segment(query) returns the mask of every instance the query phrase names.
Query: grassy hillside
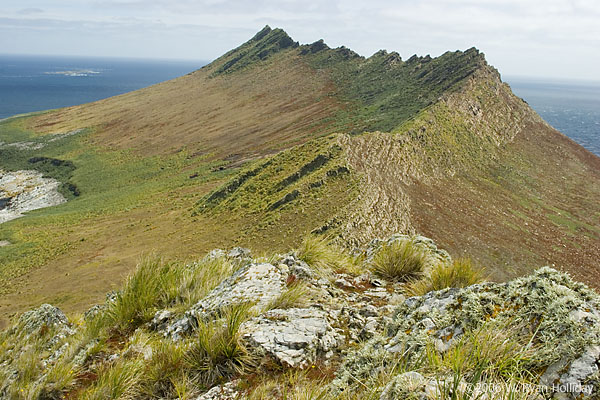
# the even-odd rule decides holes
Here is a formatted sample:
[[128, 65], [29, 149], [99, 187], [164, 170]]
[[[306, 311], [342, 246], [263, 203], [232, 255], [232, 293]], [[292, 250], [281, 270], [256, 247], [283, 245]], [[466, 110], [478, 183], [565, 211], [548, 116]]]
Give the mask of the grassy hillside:
[[106, 291], [119, 285], [141, 255], [156, 252], [176, 261], [195, 257], [212, 248], [244, 244], [256, 250], [274, 252], [297, 246], [307, 232], [322, 234], [353, 247], [395, 232], [426, 232], [454, 254], [469, 253], [497, 279], [505, 279], [552, 263], [597, 286], [600, 228], [600, 160], [546, 125], [523, 101], [515, 97], [479, 51], [449, 52], [437, 58], [415, 56], [403, 61], [396, 53], [379, 52], [367, 59], [345, 48], [331, 49], [321, 41], [300, 46], [283, 31], [264, 28], [255, 37], [200, 70], [171, 81], [101, 101], [0, 122], [0, 169], [37, 169], [63, 182], [62, 191], [72, 200], [60, 206], [39, 210], [0, 226], [0, 238], [12, 244], [0, 248], [0, 319], [48, 301], [70, 312], [79, 311], [103, 297]]

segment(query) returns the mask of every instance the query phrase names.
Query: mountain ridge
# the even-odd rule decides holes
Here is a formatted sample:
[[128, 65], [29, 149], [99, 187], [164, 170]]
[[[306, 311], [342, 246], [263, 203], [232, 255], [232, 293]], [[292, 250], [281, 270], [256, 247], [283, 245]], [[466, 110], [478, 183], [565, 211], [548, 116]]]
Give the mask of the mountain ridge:
[[[553, 263], [595, 287], [600, 273], [594, 261], [600, 256], [599, 198], [600, 194], [600, 160], [544, 123], [524, 101], [516, 97], [478, 49], [446, 53], [436, 58], [415, 56], [403, 61], [397, 53], [378, 52], [367, 59], [346, 48], [330, 49], [322, 40], [308, 45], [297, 44], [283, 31], [268, 28], [214, 62], [190, 74], [142, 90], [91, 103], [1, 122], [0, 141], [50, 143], [49, 138], [62, 138], [27, 154], [1, 148], [0, 168], [27, 164], [29, 158], [42, 157], [57, 160], [56, 165], [72, 165], [75, 170], [51, 172], [80, 194], [67, 203], [0, 226], [0, 239], [12, 243], [0, 249], [0, 314], [6, 316], [49, 300], [70, 312], [84, 309], [121, 281], [143, 252], [154, 251], [178, 260], [194, 257], [213, 248], [244, 244], [260, 251], [281, 251], [297, 245], [302, 236], [312, 232], [355, 247], [396, 232], [427, 234], [455, 255], [469, 255], [488, 268], [495, 279], [502, 280], [529, 273], [539, 266]], [[223, 74], [214, 72], [242, 54]]]

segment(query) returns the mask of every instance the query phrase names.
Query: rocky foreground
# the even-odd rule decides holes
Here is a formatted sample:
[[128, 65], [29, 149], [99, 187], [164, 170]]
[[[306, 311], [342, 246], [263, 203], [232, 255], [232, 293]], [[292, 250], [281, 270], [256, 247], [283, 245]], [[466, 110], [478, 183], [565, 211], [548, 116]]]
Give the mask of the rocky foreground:
[[8, 172], [0, 170], [0, 224], [20, 217], [26, 212], [56, 205], [66, 202], [65, 197], [57, 191], [61, 183], [51, 178], [45, 178], [41, 172], [30, 170], [16, 171]]
[[[545, 267], [528, 276], [505, 283], [481, 283], [462, 288], [450, 288], [410, 297], [410, 284], [383, 278], [368, 271], [370, 262], [389, 243], [408, 241], [425, 254], [425, 274], [434, 265], [451, 262], [450, 256], [425, 237], [395, 235], [384, 241], [376, 240], [357, 258], [340, 253], [337, 258], [323, 253], [321, 260], [305, 250], [267, 258], [253, 258], [248, 249], [236, 248], [230, 251], [214, 250], [203, 259], [178, 269], [163, 263], [151, 268], [142, 265], [121, 292], [110, 293], [105, 304], [95, 306], [82, 317], [70, 320], [57, 308], [47, 304], [23, 314], [12, 328], [1, 335], [0, 394], [5, 398], [163, 398], [224, 399], [266, 398], [483, 399], [566, 399], [597, 398], [600, 381], [600, 296], [564, 273]], [[165, 284], [168, 279], [180, 273], [177, 285]], [[354, 267], [343, 266], [353, 260]]]

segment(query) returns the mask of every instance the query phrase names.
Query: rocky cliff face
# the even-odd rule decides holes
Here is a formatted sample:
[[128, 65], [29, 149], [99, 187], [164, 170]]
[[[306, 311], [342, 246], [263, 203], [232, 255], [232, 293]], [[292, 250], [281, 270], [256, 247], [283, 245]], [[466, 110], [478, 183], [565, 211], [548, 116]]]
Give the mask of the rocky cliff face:
[[[286, 398], [334, 398], [423, 399], [456, 398], [581, 399], [596, 396], [600, 383], [600, 296], [564, 273], [545, 267], [531, 275], [502, 284], [483, 283], [461, 288], [451, 288], [411, 297], [407, 293], [408, 284], [368, 273], [370, 264], [392, 243], [409, 244], [424, 254], [425, 268], [453, 263], [449, 254], [422, 236], [395, 235], [385, 240], [374, 240], [353, 263], [367, 273], [350, 272], [349, 258], [330, 269], [306, 250], [255, 260], [247, 249], [214, 250], [198, 263], [188, 264], [179, 272], [165, 265], [149, 270], [140, 269], [121, 291], [109, 295], [105, 304], [94, 307], [73, 323], [58, 309], [47, 304], [23, 314], [12, 328], [2, 334], [2, 354], [0, 358], [0, 394], [6, 398], [101, 398], [109, 393], [120, 398], [171, 398], [176, 395], [199, 399]], [[136, 287], [143, 293], [155, 282], [165, 282], [181, 271], [186, 285], [156, 294], [156, 302], [119, 321], [117, 316], [140, 299], [128, 297]], [[233, 273], [220, 281], [207, 279], [211, 266], [229, 264]], [[199, 285], [206, 285], [202, 297], [186, 306], [176, 305]], [[312, 386], [309, 396], [303, 391]]]
[[57, 191], [61, 183], [53, 179], [48, 178], [44, 178], [42, 173], [35, 171], [25, 171], [5, 172], [0, 170], [0, 223], [21, 217], [25, 212], [56, 205], [66, 202], [65, 197]]

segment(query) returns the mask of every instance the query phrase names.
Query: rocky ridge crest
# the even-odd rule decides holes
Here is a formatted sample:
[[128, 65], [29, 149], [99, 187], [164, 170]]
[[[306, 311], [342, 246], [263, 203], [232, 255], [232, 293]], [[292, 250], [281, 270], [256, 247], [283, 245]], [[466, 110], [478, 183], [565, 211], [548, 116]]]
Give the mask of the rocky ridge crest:
[[[152, 347], [138, 342], [143, 330], [160, 335], [166, 343], [182, 343], [198, 334], [197, 329], [202, 322], [215, 321], [230, 307], [247, 306], [248, 316], [239, 326], [240, 341], [254, 360], [254, 372], [263, 369], [306, 370], [318, 366], [336, 371], [324, 390], [329, 399], [362, 387], [371, 387], [381, 400], [399, 398], [427, 399], [444, 397], [448, 390], [473, 398], [500, 398], [473, 386], [475, 377], [472, 370], [433, 370], [425, 361], [435, 359], [442, 364], [454, 354], [471, 351], [475, 344], [499, 350], [495, 357], [511, 356], [501, 361], [522, 363], [520, 368], [531, 373], [529, 382], [540, 390], [529, 398], [580, 399], [596, 395], [600, 382], [600, 295], [562, 273], [545, 266], [529, 276], [504, 283], [484, 283], [462, 288], [452, 288], [407, 298], [405, 284], [381, 278], [368, 272], [361, 274], [316, 270], [292, 252], [267, 259], [253, 259], [248, 249], [236, 248], [230, 251], [216, 250], [206, 255], [207, 259], [226, 259], [235, 265], [234, 272], [186, 311], [158, 310], [151, 321], [125, 336], [122, 349], [103, 356], [107, 364], [136, 353], [149, 364], [156, 356]], [[69, 353], [74, 355], [72, 363], [81, 368], [98, 359], [93, 350], [98, 342], [94, 338], [84, 346], [72, 349], [68, 338], [74, 336], [81, 327], [70, 322], [60, 310], [49, 305], [23, 314], [8, 334], [32, 336], [50, 330], [52, 334], [44, 345], [43, 365], [50, 366]], [[366, 266], [384, 245], [400, 241], [409, 241], [427, 253], [428, 263], [450, 262], [450, 255], [423, 236], [392, 235], [389, 239], [372, 241], [362, 256]], [[247, 398], [249, 384], [245, 373], [229, 375], [230, 380], [207, 388], [196, 398], [205, 400]], [[107, 296], [107, 305], [96, 306], [86, 314], [87, 323], [117, 300], [121, 294]], [[8, 397], [7, 384], [19, 378], [20, 371], [12, 370], [0, 388], [0, 394]], [[282, 299], [302, 284], [302, 296], [286, 306]], [[479, 376], [481, 383], [488, 379], [497, 383], [508, 377], [501, 375]], [[9, 357], [17, 358], [26, 348], [9, 348]], [[10, 361], [5, 357], [1, 367], [10, 371]], [[39, 385], [43, 384], [46, 375], [41, 375]], [[491, 363], [498, 360], [490, 356]]]

